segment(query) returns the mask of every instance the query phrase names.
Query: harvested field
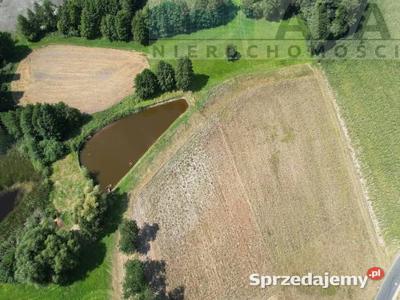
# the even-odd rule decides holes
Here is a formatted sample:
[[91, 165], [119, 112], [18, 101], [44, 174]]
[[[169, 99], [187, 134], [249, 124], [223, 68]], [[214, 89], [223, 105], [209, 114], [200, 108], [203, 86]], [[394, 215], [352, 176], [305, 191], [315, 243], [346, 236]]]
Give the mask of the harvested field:
[[366, 289], [342, 287], [325, 289], [307, 287], [274, 287], [263, 290], [249, 285], [249, 275], [253, 273], [268, 275], [282, 275], [331, 272], [346, 275], [365, 275], [367, 269], [374, 265], [387, 267], [386, 256], [377, 239], [369, 216], [361, 186], [335, 112], [334, 106], [319, 72], [303, 65], [265, 76], [258, 75], [238, 78], [214, 91], [208, 105], [202, 113], [208, 121], [198, 126], [186, 143], [142, 188], [131, 194], [131, 212], [138, 223], [158, 224], [159, 229], [147, 255], [154, 260], [165, 261], [166, 267], [167, 289], [172, 290], [178, 287], [184, 287], [185, 299], [279, 299], [373, 299], [379, 283], [370, 281]]
[[92, 113], [104, 110], [117, 103], [125, 97], [132, 93], [132, 84], [135, 76], [149, 65], [145, 56], [137, 52], [98, 48], [92, 48], [73, 46], [48, 46], [34, 51], [19, 65], [17, 72], [20, 78], [12, 83], [12, 90], [23, 92], [23, 97], [19, 100], [21, 104], [36, 103], [54, 103], [62, 101], [71, 106], [79, 109], [84, 112]]

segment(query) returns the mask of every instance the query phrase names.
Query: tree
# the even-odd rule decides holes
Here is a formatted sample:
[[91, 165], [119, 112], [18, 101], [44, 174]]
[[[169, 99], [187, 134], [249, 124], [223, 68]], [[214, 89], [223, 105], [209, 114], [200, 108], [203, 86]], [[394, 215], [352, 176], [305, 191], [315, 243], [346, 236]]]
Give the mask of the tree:
[[93, 39], [97, 38], [100, 34], [100, 28], [101, 18], [97, 4], [95, 0], [86, 0], [82, 11], [80, 27], [80, 33], [82, 37], [89, 39]]
[[142, 99], [148, 99], [156, 95], [159, 91], [159, 87], [156, 75], [150, 70], [146, 69], [136, 76], [135, 81], [136, 94]]
[[77, 204], [74, 208], [74, 218], [80, 228], [82, 233], [87, 239], [92, 240], [96, 240], [101, 230], [103, 221], [104, 215], [107, 209], [107, 203], [106, 198], [102, 195], [98, 186], [94, 186], [93, 181], [88, 181], [83, 193], [83, 199], [77, 203]]
[[117, 39], [118, 37], [115, 28], [115, 17], [112, 15], [106, 15], [106, 16], [102, 18], [101, 25], [101, 30], [102, 36], [107, 38], [111, 41], [113, 41]]
[[117, 14], [115, 18], [115, 29], [118, 40], [125, 41], [129, 41], [131, 38], [131, 23], [132, 17], [131, 19], [131, 14], [125, 10], [120, 10]]
[[67, 0], [59, 7], [59, 19], [57, 25], [59, 32], [67, 36], [79, 36], [80, 34], [79, 26], [80, 26], [82, 11], [83, 7], [82, 6], [82, 2], [79, 0]]
[[171, 64], [167, 63], [163, 61], [160, 61], [157, 67], [157, 71], [156, 74], [161, 91], [166, 92], [174, 90], [176, 86], [175, 77], [175, 72]]
[[145, 278], [143, 266], [142, 262], [136, 259], [134, 260], [129, 260], [125, 265], [125, 275], [123, 285], [123, 290], [124, 298], [128, 299], [129, 298], [134, 297], [141, 293], [145, 292], [148, 287]]
[[192, 85], [194, 78], [194, 73], [193, 69], [192, 62], [188, 57], [183, 57], [178, 60], [176, 71], [176, 84], [177, 88], [185, 91], [189, 90], [191, 85]]
[[49, 104], [41, 104], [34, 106], [32, 117], [32, 124], [36, 132], [41, 138], [46, 139], [50, 139], [61, 140], [62, 136], [62, 129], [63, 125], [60, 121], [57, 114], [55, 107]]
[[78, 265], [78, 260], [80, 248], [75, 232], [65, 231], [57, 228], [53, 220], [35, 216], [29, 220], [22, 234], [16, 248], [15, 255], [15, 278], [18, 282], [25, 283], [49, 283], [47, 282], [62, 283], [67, 282], [69, 273]]
[[54, 139], [46, 139], [39, 142], [39, 145], [43, 154], [43, 157], [44, 163], [49, 164], [58, 160], [62, 158], [66, 151], [65, 145], [61, 142]]
[[144, 9], [137, 12], [136, 13], [132, 20], [132, 33], [134, 41], [135, 41], [143, 45], [148, 45], [149, 43], [149, 29], [148, 25], [149, 17], [149, 11], [148, 9]]
[[0, 32], [0, 67], [7, 61], [12, 57], [15, 44], [15, 43], [10, 33], [6, 32]]
[[55, 31], [57, 28], [57, 19], [55, 7], [49, 0], [45, 0], [42, 4], [35, 2], [34, 5], [33, 10], [27, 9], [27, 17], [19, 15], [17, 20], [18, 22], [18, 26], [21, 32], [28, 40], [33, 41], [38, 41], [47, 33]]
[[120, 238], [119, 247], [122, 252], [129, 254], [133, 253], [136, 249], [138, 236], [139, 232], [139, 229], [136, 222], [134, 220], [130, 220], [124, 219], [121, 224], [119, 230], [120, 234]]
[[230, 45], [232, 44], [228, 45], [227, 44], [226, 51], [226, 56], [228, 61], [232, 62], [240, 59], [240, 54], [237, 50], [237, 47], [234, 45]]

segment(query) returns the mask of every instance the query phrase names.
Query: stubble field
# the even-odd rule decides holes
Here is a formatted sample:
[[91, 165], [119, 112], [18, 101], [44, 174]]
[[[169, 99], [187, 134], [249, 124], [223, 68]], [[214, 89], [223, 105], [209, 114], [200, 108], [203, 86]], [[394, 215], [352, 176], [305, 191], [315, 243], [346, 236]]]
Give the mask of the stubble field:
[[275, 299], [373, 299], [378, 285], [371, 281], [366, 289], [352, 288], [302, 288], [274, 287], [263, 290], [249, 285], [249, 274], [281, 275], [331, 272], [346, 275], [364, 275], [367, 269], [374, 265], [387, 266], [384, 250], [377, 239], [369, 216], [361, 186], [351, 159], [346, 140], [341, 130], [328, 89], [319, 72], [306, 66], [291, 68], [265, 76], [240, 77], [222, 86], [212, 93], [210, 102], [202, 113], [207, 120], [145, 186], [131, 195], [133, 216], [140, 223], [158, 224], [159, 230], [148, 254], [151, 259], [165, 261], [168, 290], [183, 286], [186, 299]]
[[70, 106], [77, 108], [86, 113], [92, 113], [104, 110], [117, 103], [133, 92], [133, 80], [138, 73], [148, 66], [147, 58], [142, 54], [132, 51], [71, 46], [58, 46], [53, 45], [35, 50], [24, 60], [19, 65], [17, 71], [18, 80], [12, 81], [12, 91], [22, 92], [22, 98], [18, 100], [22, 104], [34, 103], [38, 102], [45, 103], [64, 102]]

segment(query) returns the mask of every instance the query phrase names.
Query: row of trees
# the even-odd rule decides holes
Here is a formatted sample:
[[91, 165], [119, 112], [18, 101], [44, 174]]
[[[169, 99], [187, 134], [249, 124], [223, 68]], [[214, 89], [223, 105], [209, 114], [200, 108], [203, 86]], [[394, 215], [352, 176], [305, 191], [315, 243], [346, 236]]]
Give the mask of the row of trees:
[[41, 104], [29, 105], [6, 112], [0, 113], [0, 118], [1, 122], [9, 134], [16, 140], [20, 141], [23, 148], [37, 167], [43, 167], [49, 165], [63, 156], [67, 150], [64, 142], [73, 131], [80, 127], [85, 117], [76, 109], [69, 107], [63, 103], [59, 103], [54, 105], [46, 104]]
[[186, 91], [190, 89], [194, 80], [194, 74], [192, 61], [186, 57], [178, 59], [176, 70], [174, 69], [172, 65], [164, 61], [160, 61], [154, 74], [150, 69], [146, 69], [141, 73], [135, 77], [136, 94], [142, 99], [148, 99], [153, 97], [160, 93], [172, 91], [176, 89]]
[[144, 45], [148, 44], [150, 39], [156, 39], [183, 33], [188, 33], [196, 30], [218, 26], [227, 23], [234, 15], [234, 6], [230, 0], [196, 0], [191, 9], [186, 2], [164, 1], [157, 5], [150, 7], [145, 6], [145, 0], [66, 0], [57, 10], [49, 0], [45, 0], [42, 4], [35, 3], [33, 10], [28, 10], [27, 17], [20, 15], [18, 21], [20, 31], [31, 41], [38, 41], [46, 34], [57, 30], [65, 36], [80, 36], [90, 39], [105, 37], [112, 41], [117, 40], [125, 41], [134, 40]]
[[329, 41], [337, 39], [342, 37], [352, 30], [359, 20], [365, 8], [366, 1], [360, 0], [243, 0], [242, 4], [242, 8], [246, 16], [253, 18], [265, 18], [269, 20], [278, 20], [298, 13], [306, 22], [308, 29], [308, 39], [310, 48], [312, 53], [319, 53], [323, 51]]
[[[133, 260], [129, 260], [125, 265], [125, 273], [123, 285], [123, 296], [127, 299], [136, 299], [151, 300], [155, 298], [153, 292], [150, 288], [144, 273], [144, 264], [139, 260], [135, 259]], [[135, 220], [124, 219], [123, 220], [119, 228], [120, 237], [119, 248], [124, 254], [131, 255], [135, 253], [138, 247], [139, 229]]]

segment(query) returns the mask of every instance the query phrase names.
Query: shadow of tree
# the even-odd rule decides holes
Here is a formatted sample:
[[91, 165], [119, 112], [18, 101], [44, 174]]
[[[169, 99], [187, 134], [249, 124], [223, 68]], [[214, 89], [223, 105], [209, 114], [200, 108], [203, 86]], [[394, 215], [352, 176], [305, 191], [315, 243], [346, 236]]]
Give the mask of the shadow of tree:
[[209, 79], [209, 76], [205, 74], [196, 74], [195, 73], [193, 82], [190, 87], [190, 90], [194, 92], [201, 90], [207, 83]]
[[172, 290], [167, 292], [166, 277], [166, 265], [165, 261], [161, 260], [148, 260], [144, 262], [144, 271], [146, 279], [150, 287], [156, 295], [156, 300], [183, 300], [184, 298], [185, 288], [182, 286], [177, 287]]
[[141, 229], [139, 230], [137, 246], [137, 251], [141, 254], [146, 254], [150, 249], [150, 242], [155, 240], [159, 228], [158, 224], [151, 224], [145, 223]]

